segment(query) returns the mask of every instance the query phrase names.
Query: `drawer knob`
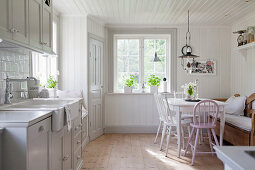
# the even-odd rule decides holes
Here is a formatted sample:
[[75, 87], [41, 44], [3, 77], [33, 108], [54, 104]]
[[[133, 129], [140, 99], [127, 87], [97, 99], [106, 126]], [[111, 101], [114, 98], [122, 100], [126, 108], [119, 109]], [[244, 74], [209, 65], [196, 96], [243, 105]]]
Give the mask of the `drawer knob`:
[[77, 144], [80, 144], [82, 142], [79, 140], [77, 140]]
[[69, 159], [69, 156], [64, 156], [63, 159], [63, 161], [65, 161]]
[[43, 132], [44, 131], [44, 127], [42, 126], [41, 125], [38, 129], [38, 132]]
[[81, 159], [81, 156], [79, 154], [77, 157], [77, 160]]

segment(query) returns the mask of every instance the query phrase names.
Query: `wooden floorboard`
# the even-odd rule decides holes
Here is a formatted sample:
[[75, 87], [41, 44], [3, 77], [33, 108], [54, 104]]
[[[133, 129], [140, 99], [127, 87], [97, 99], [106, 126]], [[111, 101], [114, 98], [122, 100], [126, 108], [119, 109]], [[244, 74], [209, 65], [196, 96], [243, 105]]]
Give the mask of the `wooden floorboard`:
[[[222, 162], [218, 159], [216, 155], [206, 154], [201, 154], [196, 156], [195, 165], [191, 167], [191, 156], [190, 152], [185, 158], [183, 155], [183, 150], [181, 158], [176, 158], [177, 152], [177, 148], [176, 139], [172, 138], [169, 148], [169, 152], [168, 157], [165, 157], [165, 144], [163, 151], [159, 151], [159, 139], [157, 144], [153, 144], [154, 134], [106, 134], [89, 143], [86, 147], [83, 153], [83, 158], [84, 162], [83, 169], [96, 170], [178, 170], [219, 170], [224, 169]], [[209, 146], [205, 143], [198, 146], [198, 151], [209, 151]]]

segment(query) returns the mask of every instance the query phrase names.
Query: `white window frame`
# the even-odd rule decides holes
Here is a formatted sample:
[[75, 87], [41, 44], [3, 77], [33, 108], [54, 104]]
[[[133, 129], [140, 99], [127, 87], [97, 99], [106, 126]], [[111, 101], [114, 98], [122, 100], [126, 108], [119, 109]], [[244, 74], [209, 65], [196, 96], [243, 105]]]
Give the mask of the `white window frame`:
[[170, 73], [171, 59], [170, 60], [171, 55], [171, 51], [170, 45], [171, 35], [167, 34], [149, 34], [151, 35], [143, 34], [145, 35], [139, 34], [122, 34], [120, 35], [116, 34], [113, 39], [114, 39], [113, 45], [114, 57], [114, 92], [119, 92], [123, 91], [119, 89], [117, 87], [117, 67], [118, 69], [117, 62], [117, 40], [124, 39], [138, 39], [139, 41], [139, 73], [140, 77], [139, 86], [138, 90], [134, 90], [134, 92], [140, 92], [142, 88], [142, 86], [144, 82], [144, 40], [147, 39], [162, 39], [166, 40], [166, 77], [168, 81], [168, 89], [170, 89], [171, 81]]

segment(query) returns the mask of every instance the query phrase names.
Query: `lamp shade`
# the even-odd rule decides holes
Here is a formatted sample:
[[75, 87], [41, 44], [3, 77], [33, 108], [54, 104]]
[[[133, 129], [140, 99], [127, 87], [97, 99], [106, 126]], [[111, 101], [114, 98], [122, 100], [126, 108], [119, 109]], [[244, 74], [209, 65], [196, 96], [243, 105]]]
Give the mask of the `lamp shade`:
[[200, 56], [195, 55], [190, 52], [187, 52], [187, 53], [181, 56], [178, 57], [181, 58], [196, 58]]
[[153, 62], [161, 62], [161, 61], [157, 55], [157, 52], [155, 52], [155, 58], [154, 56]]

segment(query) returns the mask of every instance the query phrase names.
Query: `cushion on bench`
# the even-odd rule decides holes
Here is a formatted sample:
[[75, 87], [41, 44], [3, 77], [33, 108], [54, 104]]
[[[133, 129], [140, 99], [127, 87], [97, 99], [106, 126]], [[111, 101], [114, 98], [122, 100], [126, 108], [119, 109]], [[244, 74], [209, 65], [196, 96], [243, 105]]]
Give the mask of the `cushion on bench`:
[[251, 118], [243, 116], [228, 114], [226, 112], [225, 117], [225, 122], [233, 125], [239, 128], [247, 131], [251, 131], [252, 125], [252, 123]]

